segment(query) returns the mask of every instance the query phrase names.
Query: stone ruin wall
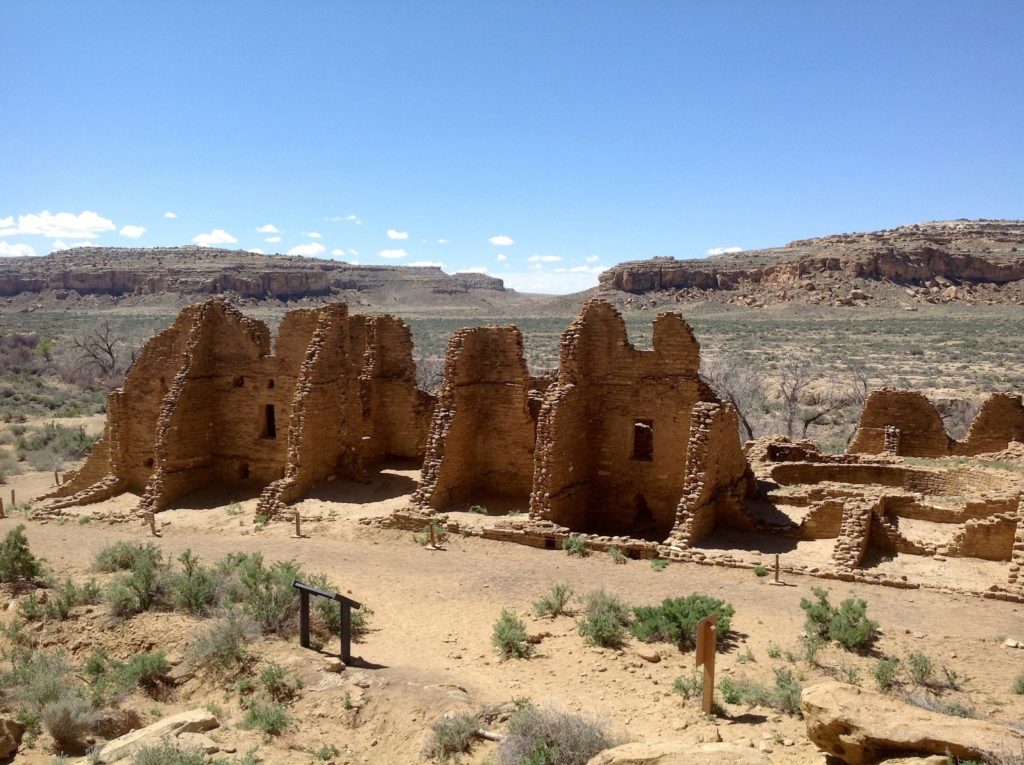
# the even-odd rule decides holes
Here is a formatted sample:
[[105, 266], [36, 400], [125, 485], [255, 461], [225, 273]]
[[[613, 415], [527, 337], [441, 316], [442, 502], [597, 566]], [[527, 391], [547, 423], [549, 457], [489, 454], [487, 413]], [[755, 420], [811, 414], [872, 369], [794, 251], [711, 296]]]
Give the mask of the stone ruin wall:
[[536, 424], [530, 405], [532, 386], [524, 355], [522, 335], [515, 326], [467, 328], [455, 332], [449, 342], [442, 385], [434, 413], [419, 488], [413, 496], [413, 503], [426, 511], [441, 510], [474, 502], [485, 506], [494, 499], [505, 498], [525, 509], [531, 492]]
[[870, 454], [890, 453], [895, 455], [934, 458], [952, 456], [968, 456], [1004, 450], [1011, 441], [1024, 442], [1024, 404], [1019, 394], [994, 393], [985, 400], [963, 441], [956, 441], [947, 434], [941, 417], [934, 404], [921, 393], [890, 388], [884, 388], [870, 394], [864, 406], [853, 441], [848, 449], [849, 453]]
[[48, 510], [96, 501], [127, 491], [142, 493], [139, 512], [158, 511], [188, 493], [215, 482], [254, 487], [269, 486], [278, 488], [261, 498], [260, 511], [272, 514], [330, 474], [365, 479], [368, 467], [386, 456], [417, 457], [423, 453], [433, 398], [416, 389], [411, 334], [406, 324], [390, 316], [350, 316], [343, 304], [289, 312], [283, 318], [273, 353], [270, 332], [263, 323], [246, 317], [226, 301], [216, 298], [184, 309], [171, 327], [150, 340], [128, 373], [124, 385], [109, 396], [106, 431], [81, 469], [46, 497]]

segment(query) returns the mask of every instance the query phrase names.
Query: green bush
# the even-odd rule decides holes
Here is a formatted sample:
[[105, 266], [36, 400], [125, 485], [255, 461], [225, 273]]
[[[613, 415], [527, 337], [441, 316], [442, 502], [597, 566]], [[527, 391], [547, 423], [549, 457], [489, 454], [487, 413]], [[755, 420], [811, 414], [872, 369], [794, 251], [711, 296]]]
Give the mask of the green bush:
[[769, 572], [768, 568], [762, 565], [756, 565], [753, 569], [755, 576], [759, 578], [762, 578], [767, 576]]
[[922, 652], [912, 652], [906, 658], [906, 664], [907, 672], [911, 680], [916, 684], [922, 686], [927, 686], [932, 683], [934, 676], [934, 666], [930, 657], [926, 654]]
[[432, 735], [424, 749], [423, 756], [445, 762], [458, 759], [458, 755], [467, 753], [471, 750], [479, 724], [476, 718], [469, 714], [447, 715], [432, 724]]
[[143, 544], [125, 541], [119, 541], [104, 548], [99, 552], [94, 560], [93, 566], [95, 570], [107, 573], [133, 570], [141, 565], [153, 567], [159, 566], [162, 562], [163, 558], [161, 550], [152, 543]]
[[743, 704], [766, 706], [791, 715], [799, 716], [802, 685], [787, 667], [779, 667], [774, 670], [775, 678], [773, 686], [769, 687], [752, 680], [724, 677], [719, 683], [718, 688], [725, 702], [731, 704]]
[[19, 524], [11, 530], [0, 544], [0, 583], [11, 583], [36, 579], [42, 574], [42, 566], [30, 551], [23, 524]]
[[617, 597], [602, 590], [589, 593], [584, 599], [583, 614], [578, 624], [578, 631], [588, 644], [610, 648], [619, 648], [625, 644], [630, 617], [630, 607]]
[[261, 670], [259, 680], [268, 696], [275, 702], [287, 702], [293, 699], [298, 691], [298, 683], [289, 681], [285, 668], [275, 663], [270, 663]]
[[183, 750], [167, 742], [146, 747], [138, 751], [132, 761], [132, 765], [206, 765], [206, 756], [202, 751], [194, 750]]
[[248, 709], [241, 723], [241, 727], [247, 729], [257, 729], [261, 731], [267, 736], [277, 736], [284, 732], [291, 724], [291, 719], [284, 707], [276, 703], [256, 704]]
[[40, 717], [43, 727], [52, 737], [61, 751], [78, 752], [84, 750], [84, 741], [94, 719], [94, 713], [88, 702], [76, 695], [66, 693], [57, 699], [46, 704], [41, 708]]
[[170, 666], [166, 659], [164, 651], [160, 650], [135, 655], [117, 669], [123, 678], [126, 686], [132, 687], [155, 688], [170, 670]]
[[135, 559], [130, 570], [117, 578], [108, 585], [105, 597], [113, 615], [123, 617], [157, 608], [170, 606], [169, 601], [173, 578], [168, 567], [160, 562], [159, 555], [155, 558], [141, 555]]
[[1019, 695], [1024, 695], [1024, 672], [1015, 678], [1012, 684], [1012, 693]]
[[80, 587], [75, 584], [67, 577], [63, 582], [50, 592], [44, 611], [47, 618], [62, 621], [66, 620], [69, 616], [72, 608], [83, 605], [92, 605], [101, 601], [102, 593], [95, 581], [90, 580]]
[[248, 658], [247, 647], [258, 633], [258, 628], [244, 616], [232, 610], [206, 627], [198, 636], [189, 650], [189, 657], [197, 666], [213, 666], [228, 670], [244, 662]]
[[608, 551], [613, 563], [622, 565], [628, 563], [628, 558], [620, 549], [612, 547]]
[[878, 661], [874, 668], [873, 673], [876, 685], [879, 691], [885, 692], [891, 690], [899, 681], [900, 661], [895, 658], [886, 658]]
[[178, 559], [182, 566], [182, 572], [174, 577], [170, 583], [171, 594], [170, 599], [175, 610], [199, 616], [208, 615], [215, 607], [219, 601], [218, 578], [213, 571], [204, 567], [188, 548]]
[[49, 653], [41, 650], [19, 650], [11, 656], [11, 670], [0, 674], [0, 685], [4, 690], [4, 694], [21, 708], [38, 713], [46, 704], [56, 701], [62, 697], [72, 683], [72, 667], [62, 655]]
[[539, 617], [548, 616], [554, 618], [560, 615], [569, 614], [568, 604], [573, 594], [572, 589], [566, 584], [560, 584], [553, 585], [551, 591], [533, 604], [535, 614]]
[[497, 755], [499, 765], [584, 765], [601, 752], [618, 745], [622, 741], [598, 723], [580, 716], [547, 709], [541, 709], [527, 702], [515, 712], [508, 721], [508, 733], [499, 745]]
[[696, 638], [696, 625], [702, 619], [713, 614], [717, 616], [717, 631], [721, 638], [727, 636], [731, 628], [731, 619], [734, 614], [734, 608], [726, 602], [704, 595], [695, 594], [685, 597], [664, 600], [660, 606], [645, 606], [633, 608], [634, 618], [629, 628], [637, 638], [645, 642], [666, 642], [674, 644], [681, 650], [689, 650], [695, 646]]
[[39, 600], [38, 594], [35, 590], [31, 590], [22, 597], [18, 599], [16, 608], [19, 616], [26, 621], [35, 621], [41, 619], [46, 612], [45, 606]]
[[492, 638], [492, 642], [502, 659], [519, 658], [529, 658], [533, 652], [533, 648], [526, 642], [527, 634], [525, 626], [521, 619], [508, 609], [503, 609], [499, 618], [494, 624]]
[[586, 541], [583, 537], [574, 535], [569, 535], [562, 541], [562, 547], [569, 556], [582, 557], [588, 556], [590, 552], [586, 545]]
[[703, 690], [703, 675], [700, 673], [696, 673], [689, 676], [680, 676], [673, 681], [672, 687], [672, 691], [682, 696], [686, 699], [694, 698], [702, 696]]
[[801, 599], [800, 606], [806, 612], [805, 633], [808, 638], [818, 638], [838, 642], [844, 649], [852, 651], [862, 651], [870, 646], [876, 639], [878, 624], [866, 617], [867, 604], [864, 600], [854, 598], [843, 600], [838, 609], [831, 606], [827, 591], [821, 588], [813, 588], [814, 600]]
[[651, 566], [654, 571], [659, 572], [664, 570], [668, 566], [669, 562], [667, 559], [657, 558], [653, 558], [651, 561]]
[[41, 428], [33, 428], [17, 438], [16, 447], [20, 455], [24, 455], [28, 461], [36, 470], [49, 471], [62, 469], [65, 462], [81, 459], [87, 455], [98, 437], [87, 435], [83, 427], [69, 427], [55, 423], [47, 423]]

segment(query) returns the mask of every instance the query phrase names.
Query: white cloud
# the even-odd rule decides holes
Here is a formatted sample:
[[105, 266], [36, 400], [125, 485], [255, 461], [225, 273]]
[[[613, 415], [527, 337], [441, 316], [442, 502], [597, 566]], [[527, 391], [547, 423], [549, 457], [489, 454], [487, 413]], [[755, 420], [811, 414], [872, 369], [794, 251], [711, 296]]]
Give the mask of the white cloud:
[[51, 246], [51, 252], [57, 252], [67, 250], [71, 247], [62, 240], [55, 240]]
[[258, 248], [253, 248], [248, 250], [249, 252], [262, 255], [265, 254], [263, 250]]
[[565, 294], [577, 292], [597, 286], [598, 282], [596, 275], [591, 273], [557, 273], [546, 270], [539, 266], [532, 266], [530, 271], [522, 272], [496, 272], [491, 275], [503, 280], [507, 287], [523, 292], [529, 292], [547, 294]]
[[431, 261], [415, 261], [407, 264], [408, 266], [413, 267], [434, 267], [443, 269], [445, 265], [441, 262]]
[[462, 269], [460, 269], [454, 273], [459, 274], [464, 274], [475, 273], [486, 274], [488, 269], [482, 266], [475, 266], [471, 267]]
[[279, 236], [274, 236], [270, 237], [266, 237], [265, 242], [270, 243], [277, 243], [281, 242], [281, 237]]
[[332, 256], [336, 257], [351, 256], [358, 256], [359, 252], [352, 248], [337, 248], [332, 250]]
[[121, 236], [128, 238], [135, 239], [141, 237], [147, 229], [141, 226], [133, 225], [129, 224], [122, 227], [119, 232]]
[[562, 260], [561, 256], [533, 254], [527, 260], [533, 263], [545, 263], [558, 262]]
[[507, 257], [504, 253], [500, 253], [496, 255], [496, 260], [499, 261], [507, 261]]
[[606, 270], [606, 267], [598, 265], [593, 267], [581, 265], [568, 268], [558, 268], [554, 269], [554, 273], [582, 273], [599, 274]]
[[489, 238], [489, 242], [493, 245], [500, 246], [510, 246], [514, 245], [514, 240], [510, 237], [506, 235], [497, 235]]
[[0, 219], [0, 236], [23, 235], [37, 235], [51, 238], [72, 237], [95, 238], [100, 232], [116, 230], [113, 222], [91, 211], [84, 211], [79, 214], [64, 212], [53, 214], [46, 210], [38, 214], [19, 215], [16, 225], [13, 216]]
[[0, 241], [0, 257], [28, 257], [37, 255], [34, 248], [26, 244], [10, 244], [5, 241]]
[[712, 256], [738, 253], [743, 251], [743, 247], [733, 246], [731, 247], [721, 247], [711, 248], [706, 251], [707, 256]]
[[274, 225], [272, 224], [266, 224], [260, 226], [255, 229], [257, 233], [274, 234], [278, 234], [282, 232]]
[[440, 244], [448, 244], [449, 240], [441, 238], [442, 239], [437, 239], [437, 243]]
[[335, 216], [325, 217], [324, 220], [328, 222], [349, 222], [359, 226], [363, 222], [356, 214], [349, 214], [344, 216]]
[[201, 233], [195, 236], [192, 241], [197, 244], [202, 245], [229, 244], [237, 243], [238, 239], [229, 233], [222, 229], [214, 229], [209, 233]]
[[392, 240], [405, 240], [409, 238], [408, 232], [400, 231], [393, 229], [388, 229], [386, 233], [387, 237]]
[[318, 242], [313, 242], [308, 244], [296, 246], [287, 251], [287, 255], [294, 256], [306, 256], [315, 257], [327, 251], [324, 245]]
[[176, 214], [172, 211], [168, 211], [163, 214], [163, 217], [169, 219], [173, 219], [177, 218]]
[[318, 239], [322, 238], [322, 234], [319, 232], [313, 231], [311, 232], [303, 232], [303, 236], [304, 235], [312, 239]]
[[586, 262], [596, 262], [599, 260], [599, 256], [595, 255], [591, 255], [586, 258]]
[[403, 249], [387, 249], [378, 251], [379, 256], [383, 258], [394, 259], [398, 259], [407, 257], [407, 252]]

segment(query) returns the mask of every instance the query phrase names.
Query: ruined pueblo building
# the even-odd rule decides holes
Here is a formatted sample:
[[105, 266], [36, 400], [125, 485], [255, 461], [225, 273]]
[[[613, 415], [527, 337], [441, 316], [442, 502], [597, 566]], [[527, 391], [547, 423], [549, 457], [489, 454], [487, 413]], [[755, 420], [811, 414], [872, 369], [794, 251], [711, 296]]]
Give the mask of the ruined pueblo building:
[[409, 327], [395, 317], [350, 315], [343, 303], [285, 314], [272, 352], [270, 331], [263, 323], [246, 317], [221, 298], [184, 308], [173, 325], [150, 340], [134, 363], [122, 387], [109, 395], [106, 429], [82, 468], [46, 498], [50, 509], [98, 501], [128, 491], [142, 495], [140, 511], [159, 511], [186, 494], [212, 483], [264, 488], [259, 511], [271, 516], [319, 481], [334, 475], [360, 479], [385, 456], [421, 457], [434, 399], [416, 388]]
[[699, 377], [699, 344], [680, 314], [664, 313], [655, 319], [652, 350], [638, 350], [629, 343], [623, 318], [609, 302], [593, 299], [562, 335], [558, 378], [549, 386], [528, 377], [520, 335], [514, 328], [474, 328], [457, 332], [449, 347], [444, 382], [433, 419], [421, 484], [414, 500], [420, 510], [431, 514], [503, 494], [506, 506], [529, 507], [530, 518], [553, 529], [604, 537], [620, 536], [660, 542], [673, 537], [685, 542], [710, 530], [718, 519], [744, 525], [743, 503], [753, 480], [742, 453], [735, 414]]

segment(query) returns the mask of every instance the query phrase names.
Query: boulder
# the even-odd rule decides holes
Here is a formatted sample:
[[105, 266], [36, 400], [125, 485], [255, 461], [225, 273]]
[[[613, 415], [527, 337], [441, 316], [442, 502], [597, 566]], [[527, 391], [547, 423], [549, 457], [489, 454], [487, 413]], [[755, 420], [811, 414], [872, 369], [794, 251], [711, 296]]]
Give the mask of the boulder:
[[801, 707], [810, 740], [819, 747], [848, 765], [872, 765], [886, 758], [950, 754], [961, 759], [990, 760], [1003, 753], [1020, 751], [1024, 746], [1024, 735], [1010, 728], [979, 720], [959, 718], [922, 709], [895, 698], [840, 682], [826, 682], [803, 689]]
[[725, 763], [732, 765], [771, 765], [770, 761], [761, 753], [751, 748], [721, 743], [696, 744], [677, 741], [652, 742], [651, 743], [639, 742], [628, 743], [602, 752], [590, 760], [586, 765], [721, 765]]
[[0, 759], [5, 760], [13, 756], [19, 747], [24, 733], [25, 727], [24, 725], [10, 717], [0, 717]]
[[113, 763], [131, 756], [141, 749], [167, 739], [172, 739], [183, 733], [201, 733], [219, 727], [219, 722], [215, 716], [205, 709], [194, 709], [162, 719], [150, 725], [122, 736], [109, 742], [101, 749], [98, 760], [99, 763]]

